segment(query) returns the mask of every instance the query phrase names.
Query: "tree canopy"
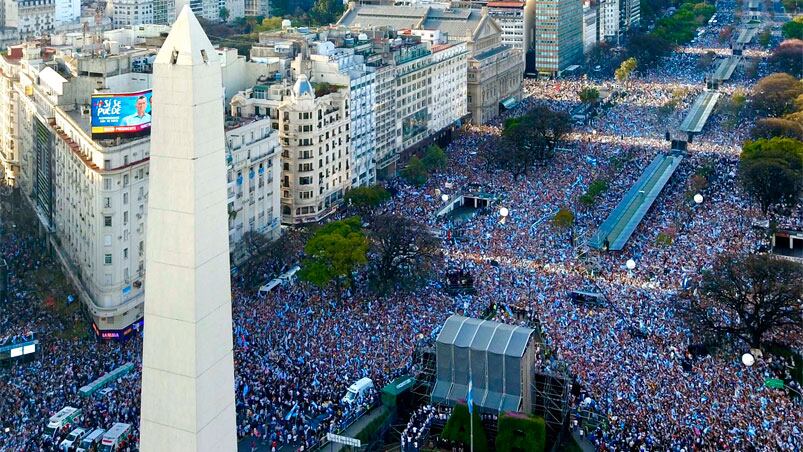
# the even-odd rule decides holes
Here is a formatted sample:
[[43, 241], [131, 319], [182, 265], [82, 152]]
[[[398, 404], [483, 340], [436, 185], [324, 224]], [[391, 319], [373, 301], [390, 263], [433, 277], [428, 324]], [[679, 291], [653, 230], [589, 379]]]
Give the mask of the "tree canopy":
[[803, 39], [803, 14], [795, 17], [792, 21], [786, 22], [782, 27], [782, 31], [784, 38], [789, 39]]
[[803, 142], [790, 138], [777, 138], [761, 139], [745, 142], [740, 159], [740, 174], [744, 189], [757, 200], [765, 214], [771, 206], [778, 204], [790, 205], [794, 203], [798, 196], [803, 185]]
[[766, 254], [755, 254], [745, 255], [725, 254], [718, 257], [711, 270], [704, 272], [699, 298], [693, 298], [690, 311], [694, 322], [701, 330], [718, 334], [721, 340], [726, 335], [743, 340], [753, 347], [760, 347], [768, 333], [789, 328], [800, 328], [801, 308], [799, 301], [803, 296], [803, 268], [800, 264]]
[[799, 78], [803, 75], [803, 40], [799, 39], [791, 39], [782, 42], [779, 46], [773, 49], [772, 53], [768, 60], [769, 65], [772, 70], [779, 72], [784, 72]]
[[515, 177], [527, 173], [529, 168], [539, 162], [543, 162], [551, 158], [559, 141], [565, 137], [571, 130], [571, 121], [567, 113], [552, 110], [547, 107], [541, 106], [535, 108], [525, 115], [505, 120], [501, 142], [492, 148], [485, 151], [490, 153], [486, 158], [490, 158], [495, 163], [497, 167], [511, 171]]
[[472, 423], [473, 425], [473, 442], [474, 450], [478, 452], [488, 451], [488, 444], [487, 435], [485, 431], [478, 411], [475, 406], [472, 416], [469, 412], [466, 404], [456, 404], [445, 426], [441, 435], [442, 438], [463, 444], [469, 446], [471, 439]]
[[347, 191], [344, 197], [345, 202], [361, 210], [378, 207], [382, 203], [390, 199], [391, 195], [386, 189], [378, 185], [366, 186], [354, 188]]
[[499, 417], [496, 440], [495, 444], [497, 452], [544, 452], [546, 444], [546, 429], [544, 419], [539, 417], [531, 417], [521, 413], [506, 413]]
[[406, 289], [418, 286], [433, 270], [440, 253], [440, 241], [425, 226], [410, 218], [398, 215], [379, 215], [372, 220], [370, 235], [371, 243], [371, 254], [376, 257], [372, 260], [372, 287], [379, 292], [383, 293], [395, 288]]
[[354, 216], [343, 220], [330, 222], [318, 229], [305, 245], [304, 250], [306, 256], [302, 263], [302, 267], [298, 274], [300, 279], [311, 283], [319, 287], [325, 287], [334, 282], [338, 288], [350, 286], [352, 279], [352, 272], [358, 267], [367, 262], [368, 240], [362, 230], [362, 225], [360, 217]]
[[422, 161], [417, 155], [412, 155], [406, 166], [401, 171], [401, 175], [410, 185], [419, 186], [425, 184], [428, 178], [428, 172], [426, 167]]
[[444, 169], [447, 164], [447, 157], [442, 148], [435, 144], [428, 146], [422, 159], [422, 162], [427, 170], [432, 171], [438, 169]]
[[754, 139], [780, 137], [784, 137], [793, 138], [799, 140], [803, 140], [803, 126], [800, 122], [782, 118], [763, 118], [758, 120], [751, 131], [751, 135]]
[[637, 59], [632, 57], [623, 61], [620, 66], [616, 69], [615, 73], [615, 77], [617, 81], [622, 82], [627, 80], [631, 75], [633, 71], [637, 68], [638, 64]]
[[587, 104], [595, 104], [599, 101], [600, 93], [598, 89], [594, 87], [585, 87], [578, 92], [578, 95], [581, 102]]
[[759, 80], [755, 86], [751, 94], [751, 98], [754, 109], [759, 113], [768, 116], [781, 116], [796, 110], [795, 99], [803, 93], [803, 82], [789, 74], [785, 73], [774, 73]]

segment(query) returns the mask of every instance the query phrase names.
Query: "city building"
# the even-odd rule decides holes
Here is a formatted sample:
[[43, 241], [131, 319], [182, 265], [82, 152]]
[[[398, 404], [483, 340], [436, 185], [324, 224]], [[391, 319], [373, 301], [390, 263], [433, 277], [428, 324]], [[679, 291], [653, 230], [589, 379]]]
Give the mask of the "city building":
[[114, 27], [131, 27], [143, 24], [149, 24], [154, 23], [154, 0], [113, 0], [111, 3], [111, 9], [112, 23]]
[[317, 91], [306, 74], [300, 73], [292, 86], [288, 80], [268, 80], [234, 96], [231, 103], [231, 115], [242, 118], [269, 117], [273, 121], [272, 126], [279, 131], [279, 137], [282, 148], [281, 204], [281, 221], [286, 224], [316, 222], [333, 213], [351, 184], [350, 157], [349, 87], [319, 84]]
[[145, 327], [142, 349], [142, 378], [139, 449], [147, 451], [196, 452], [236, 451], [237, 447], [230, 262], [228, 250], [224, 118], [222, 80], [218, 55], [189, 9], [185, 7], [179, 15], [155, 61], [151, 180], [152, 196], [148, 205], [147, 270], [150, 277], [145, 306]]
[[56, 22], [55, 16], [56, 12], [56, 7], [55, 0], [4, 0], [4, 7], [5, 27], [16, 29], [21, 39], [27, 39], [40, 36], [51, 33], [55, 30]]
[[[47, 48], [35, 42], [13, 47], [0, 59], [0, 145], [0, 161], [6, 181], [17, 187], [36, 211], [45, 235], [78, 291], [79, 298], [84, 302], [98, 337], [109, 339], [125, 337], [140, 325], [143, 313], [145, 222], [149, 189], [149, 170], [150, 140], [147, 134], [125, 134], [105, 135], [94, 133], [91, 124], [93, 95], [140, 92], [146, 92], [152, 87], [152, 72], [156, 49], [142, 46], [147, 37], [161, 30], [160, 26], [140, 26], [103, 33], [103, 38], [115, 38], [128, 44], [122, 45], [117, 41], [85, 39], [79, 34], [56, 35]], [[229, 238], [234, 246], [231, 251], [233, 260], [243, 255], [236, 245], [247, 231], [256, 231], [271, 239], [278, 236], [280, 229], [279, 178], [281, 153], [278, 138], [269, 121], [251, 121], [227, 124], [226, 136], [229, 189]], [[220, 61], [231, 53], [223, 49], [213, 52]], [[246, 67], [232, 64], [229, 69]], [[238, 79], [232, 78], [232, 84], [237, 87]]]
[[270, 17], [270, 4], [269, 0], [244, 0], [244, 16], [257, 16]]
[[153, 23], [160, 25], [169, 25], [172, 23], [175, 16], [177, 4], [175, 0], [153, 0], [152, 11], [153, 9]]
[[[13, 76], [10, 95], [17, 101], [15, 117], [4, 121], [5, 140], [14, 142], [18, 165], [16, 183], [37, 214], [46, 238], [72, 280], [92, 319], [96, 334], [107, 339], [127, 335], [142, 317], [144, 262], [144, 218], [148, 192], [149, 138], [143, 135], [103, 137], [93, 135], [90, 121], [92, 95], [96, 93], [122, 93], [140, 91], [151, 86], [147, 65], [133, 63], [145, 61], [154, 51], [147, 49], [133, 49], [100, 57], [99, 52], [80, 53], [70, 46], [55, 51], [31, 44], [5, 55], [5, 66], [16, 65], [16, 72], [3, 75]], [[136, 66], [143, 72], [133, 72]]]
[[583, 37], [583, 53], [586, 54], [592, 50], [598, 41], [598, 32], [597, 27], [598, 17], [598, 9], [596, 5], [592, 6], [588, 4], [584, 4], [583, 9], [583, 27], [582, 31]]
[[583, 55], [583, 20], [582, 5], [580, 0], [536, 0], [535, 7], [534, 37], [535, 51], [535, 69], [541, 76], [557, 76], [563, 70], [572, 65], [580, 63]]
[[502, 43], [502, 31], [498, 24], [489, 16], [487, 8], [477, 9], [439, 9], [426, 7], [378, 6], [367, 5], [361, 6], [352, 3], [337, 24], [357, 31], [365, 31], [384, 27], [399, 30], [409, 29], [420, 34], [424, 40], [432, 40], [426, 36], [439, 32], [446, 43], [466, 42], [468, 52], [467, 71], [467, 106], [471, 121], [480, 124], [490, 121], [498, 115], [503, 106], [513, 107], [521, 98], [521, 82], [524, 70], [524, 60], [520, 51]]
[[529, 2], [514, 0], [501, 0], [487, 2], [488, 15], [494, 19], [502, 30], [502, 42], [507, 45], [520, 51], [523, 59], [525, 59], [528, 51], [531, 47], [532, 40], [533, 18], [535, 0], [530, 0]]
[[599, 4], [599, 40], [604, 39], [613, 42], [618, 46], [621, 41], [621, 34], [626, 32], [638, 26], [640, 22], [640, 2], [637, 0], [601, 0]]
[[80, 0], [55, 0], [55, 10], [54, 15], [55, 25], [57, 26], [75, 21], [81, 17], [81, 4]]
[[238, 262], [249, 255], [242, 245], [243, 235], [249, 232], [261, 233], [269, 240], [279, 238], [281, 222], [280, 211], [281, 147], [279, 143], [278, 132], [272, 128], [271, 118], [239, 118], [229, 117], [226, 122], [226, 149], [229, 226], [229, 240], [233, 262]]

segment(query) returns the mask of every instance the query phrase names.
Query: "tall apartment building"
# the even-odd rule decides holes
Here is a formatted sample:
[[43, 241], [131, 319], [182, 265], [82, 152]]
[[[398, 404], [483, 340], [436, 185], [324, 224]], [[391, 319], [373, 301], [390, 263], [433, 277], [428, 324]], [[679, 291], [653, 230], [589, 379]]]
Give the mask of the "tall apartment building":
[[230, 118], [226, 121], [226, 157], [228, 168], [229, 239], [232, 249], [232, 262], [238, 262], [247, 254], [242, 245], [243, 234], [251, 231], [263, 234], [270, 240], [278, 238], [280, 234], [280, 211], [281, 147], [279, 143], [278, 132], [272, 128], [271, 118]]
[[501, 0], [497, 1], [489, 1], [487, 4], [488, 15], [494, 19], [501, 29], [501, 35], [502, 43], [520, 51], [523, 60], [525, 59], [528, 51], [532, 46], [533, 15], [534, 11], [535, 0], [524, 1], [516, 0]]
[[582, 31], [583, 39], [583, 53], [586, 54], [592, 50], [598, 41], [598, 31], [597, 27], [598, 19], [598, 9], [597, 5], [591, 6], [587, 4], [584, 4], [583, 9], [583, 27]]
[[[145, 281], [144, 264], [145, 218], [147, 210], [150, 140], [147, 135], [105, 137], [91, 133], [91, 95], [98, 93], [123, 93], [145, 91], [152, 87], [151, 68], [155, 49], [130, 48], [82, 53], [83, 44], [44, 48], [30, 44], [11, 49], [2, 57], [0, 87], [0, 134], [5, 151], [0, 154], [0, 164], [12, 170], [7, 174], [35, 210], [47, 239], [78, 291], [99, 337], [110, 339], [124, 337], [140, 325]], [[231, 123], [226, 132], [230, 214], [229, 235], [232, 240], [234, 258], [238, 251], [236, 244], [245, 232], [254, 230], [275, 239], [279, 232], [279, 137], [268, 120]]]
[[234, 116], [245, 118], [266, 116], [271, 118], [273, 127], [278, 130], [282, 153], [281, 200], [281, 221], [286, 224], [317, 222], [334, 212], [350, 185], [351, 178], [350, 163], [350, 127], [348, 86], [319, 85], [317, 93], [306, 74], [301, 73], [291, 87], [285, 79], [274, 83], [259, 84], [234, 96], [231, 103], [231, 111]]
[[[376, 124], [373, 110], [376, 99], [375, 73], [366, 67], [363, 55], [356, 54], [353, 48], [336, 48], [334, 42], [324, 41], [317, 44], [316, 53], [309, 56], [310, 80], [314, 83], [326, 83], [331, 85], [348, 87], [349, 98], [350, 134], [350, 152], [351, 186], [355, 187], [376, 184], [375, 138]], [[296, 64], [303, 64], [302, 60], [298, 60]]]
[[534, 31], [535, 53], [535, 70], [542, 75], [554, 76], [567, 67], [581, 61], [583, 49], [583, 38], [582, 31], [583, 23], [582, 4], [580, 0], [537, 0], [535, 6], [535, 22]]
[[604, 39], [618, 44], [621, 40], [621, 34], [626, 32], [639, 25], [640, 21], [640, 2], [637, 0], [601, 0], [599, 4], [599, 40]]
[[259, 16], [270, 17], [270, 4], [269, 0], [244, 0], [244, 16]]
[[56, 23], [56, 5], [55, 0], [4, 0], [5, 27], [16, 28], [21, 39], [26, 39], [51, 33], [55, 29]]
[[177, 11], [177, 7], [182, 5], [177, 4], [176, 0], [153, 0], [152, 11], [153, 9], [153, 23], [160, 25], [170, 25], [176, 16]]
[[113, 0], [111, 3], [111, 12], [113, 26], [119, 28], [136, 26], [144, 24], [151, 24], [155, 22], [154, 17], [154, 0]]
[[102, 58], [78, 54], [71, 49], [51, 55], [34, 46], [28, 46], [22, 58], [14, 62], [19, 68], [11, 87], [18, 102], [16, 123], [5, 122], [3, 129], [12, 128], [11, 139], [16, 141], [19, 158], [18, 187], [34, 208], [53, 249], [73, 281], [92, 318], [95, 331], [103, 337], [112, 338], [127, 334], [142, 316], [144, 264], [144, 216], [147, 200], [147, 163], [149, 156], [149, 141], [147, 137], [100, 139], [92, 137], [89, 110], [90, 98], [96, 89], [121, 92], [136, 91], [150, 84], [150, 74], [131, 72], [132, 61], [146, 58], [152, 51], [139, 49]]
[[80, 0], [55, 0], [55, 7], [54, 18], [56, 26], [76, 21], [81, 15], [81, 4]]
[[495, 118], [504, 105], [512, 106], [521, 99], [521, 82], [524, 70], [524, 60], [520, 51], [502, 43], [502, 29], [488, 14], [487, 9], [439, 9], [424, 7], [392, 7], [367, 5], [361, 6], [352, 3], [337, 24], [361, 31], [386, 27], [395, 28], [408, 23], [412, 32], [419, 33], [424, 39], [436, 32], [441, 33], [448, 43], [465, 42], [468, 52], [467, 76], [468, 110], [472, 122], [482, 124]]

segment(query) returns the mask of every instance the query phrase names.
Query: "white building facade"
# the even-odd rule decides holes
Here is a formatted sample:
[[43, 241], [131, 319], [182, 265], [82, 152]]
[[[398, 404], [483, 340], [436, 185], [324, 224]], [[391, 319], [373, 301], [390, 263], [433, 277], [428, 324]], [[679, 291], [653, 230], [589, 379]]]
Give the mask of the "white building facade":
[[154, 0], [113, 0], [112, 4], [112, 22], [114, 27], [131, 27], [146, 24], [154, 23]]
[[240, 261], [246, 253], [239, 247], [243, 235], [249, 232], [263, 234], [269, 241], [278, 238], [280, 234], [281, 218], [280, 190], [281, 170], [281, 150], [277, 131], [271, 127], [271, 118], [251, 118], [246, 120], [237, 120], [227, 123], [226, 146], [229, 225], [229, 239], [233, 261]]

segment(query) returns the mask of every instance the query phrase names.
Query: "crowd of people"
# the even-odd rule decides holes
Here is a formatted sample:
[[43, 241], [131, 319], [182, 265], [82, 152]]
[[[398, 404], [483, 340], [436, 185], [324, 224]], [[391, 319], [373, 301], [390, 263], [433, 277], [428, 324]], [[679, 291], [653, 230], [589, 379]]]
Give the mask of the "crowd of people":
[[[702, 54], [685, 49], [620, 83], [593, 83], [585, 78], [549, 81], [525, 80], [526, 99], [491, 124], [464, 127], [447, 148], [450, 164], [420, 188], [393, 182], [394, 197], [379, 208], [381, 212], [405, 215], [442, 232], [446, 268], [460, 270], [472, 276], [475, 294], [448, 295], [437, 276], [413, 294], [372, 295], [360, 281], [342, 296], [298, 283], [280, 286], [262, 298], [248, 282], [235, 276], [232, 283], [238, 436], [273, 451], [289, 445], [298, 450], [310, 450], [328, 431], [340, 431], [379, 401], [378, 390], [398, 376], [414, 371], [413, 350], [418, 341], [435, 338], [446, 317], [455, 312], [478, 317], [490, 306], [515, 308], [538, 320], [549, 355], [543, 366], [565, 366], [583, 389], [583, 408], [593, 407], [599, 421], [582, 427], [599, 449], [757, 449], [798, 450], [803, 447], [801, 406], [783, 390], [765, 388], [764, 379], [779, 376], [778, 362], [768, 357], [747, 368], [740, 363], [741, 346], [701, 355], [687, 353], [697, 338], [680, 314], [682, 301], [679, 295], [722, 251], [753, 252], [763, 241], [750, 225], [760, 215], [736, 181], [738, 155], [745, 128], [732, 129], [714, 116], [704, 132], [690, 143], [688, 156], [628, 242], [625, 253], [595, 253], [583, 245], [657, 154], [668, 151], [665, 132], [673, 132], [702, 88], [703, 74], [697, 63]], [[0, 450], [46, 450], [51, 443], [41, 437], [48, 417], [66, 405], [83, 408], [85, 426], [107, 428], [114, 422], [127, 422], [138, 428], [142, 339], [136, 337], [124, 343], [96, 341], [92, 336], [71, 338], [60, 335], [82, 319], [79, 311], [65, 317], [42, 301], [43, 288], [32, 283], [34, 272], [57, 265], [27, 232], [5, 226], [0, 226], [0, 255], [10, 263], [10, 300], [0, 313], [0, 334], [10, 337], [34, 333], [43, 346], [35, 361], [0, 369], [0, 412], [14, 414], [0, 418]], [[500, 136], [503, 120], [541, 104], [567, 112], [579, 103], [578, 92], [589, 85], [622, 94], [590, 123], [576, 126], [552, 161], [519, 178], [487, 167], [476, 149]], [[457, 194], [478, 187], [497, 196], [498, 204], [459, 224], [434, 216], [443, 203], [435, 192]], [[135, 363], [135, 371], [113, 385], [112, 393], [81, 397], [78, 388], [126, 362]], [[402, 435], [402, 450], [415, 450], [433, 418], [443, 415], [430, 406], [418, 409]], [[579, 305], [565, 294], [588, 288], [604, 295], [605, 306]], [[342, 401], [348, 387], [362, 377], [371, 378], [375, 387], [353, 402]], [[605, 179], [608, 188], [591, 206], [578, 201], [592, 181]], [[559, 208], [569, 208], [576, 216], [572, 231], [557, 229], [550, 221]], [[697, 207], [687, 197], [693, 181], [703, 175], [706, 184], [693, 186], [705, 200]], [[755, 81], [738, 74], [734, 84], [724, 88], [726, 95]], [[710, 37], [699, 39], [693, 48], [727, 47]], [[496, 309], [498, 321], [516, 322], [508, 309]], [[510, 214], [502, 219], [495, 209], [504, 205]], [[634, 270], [624, 267], [629, 258], [637, 262]]]

